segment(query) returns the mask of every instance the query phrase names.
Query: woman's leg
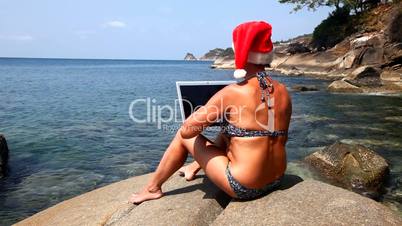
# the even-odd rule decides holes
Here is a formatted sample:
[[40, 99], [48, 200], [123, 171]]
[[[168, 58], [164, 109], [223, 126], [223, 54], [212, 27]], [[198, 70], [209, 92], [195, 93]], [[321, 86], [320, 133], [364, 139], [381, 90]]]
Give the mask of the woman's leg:
[[[193, 161], [193, 162], [185, 166], [182, 166], [179, 170], [180, 175], [185, 177], [184, 178], [188, 181], [190, 181], [195, 179], [195, 176], [201, 168], [197, 161]], [[227, 144], [226, 137], [221, 133], [219, 133], [215, 139], [214, 144], [216, 146], [220, 148], [221, 149], [226, 150], [227, 148]]]
[[225, 175], [225, 171], [228, 161], [225, 150], [220, 149], [202, 135], [189, 139], [183, 139], [179, 133], [179, 131], [165, 152], [157, 169], [146, 187], [138, 194], [134, 194], [130, 197], [129, 202], [134, 203], [140, 203], [144, 201], [160, 198], [163, 194], [161, 188], [162, 184], [175, 172], [183, 165], [188, 153], [191, 153], [194, 158], [205, 172], [208, 177], [221, 189], [231, 196], [235, 196]]

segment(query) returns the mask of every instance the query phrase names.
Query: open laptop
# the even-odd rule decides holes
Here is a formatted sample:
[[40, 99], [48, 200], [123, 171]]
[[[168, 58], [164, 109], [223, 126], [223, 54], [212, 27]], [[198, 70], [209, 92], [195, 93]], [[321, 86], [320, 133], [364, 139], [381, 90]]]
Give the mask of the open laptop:
[[205, 105], [212, 96], [220, 90], [226, 86], [230, 84], [236, 83], [236, 81], [177, 81], [176, 84], [179, 106], [183, 122], [187, 118], [197, 109], [201, 106]]

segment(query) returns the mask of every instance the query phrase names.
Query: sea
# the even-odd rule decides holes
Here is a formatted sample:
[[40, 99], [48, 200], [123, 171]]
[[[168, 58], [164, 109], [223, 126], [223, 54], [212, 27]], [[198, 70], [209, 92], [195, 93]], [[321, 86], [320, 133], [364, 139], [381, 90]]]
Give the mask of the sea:
[[[0, 179], [0, 225], [10, 225], [62, 201], [103, 186], [131, 177], [151, 172], [156, 168], [160, 159], [181, 121], [180, 115], [172, 115], [177, 109], [176, 81], [199, 81], [232, 80], [232, 71], [210, 69], [211, 62], [168, 61], [152, 60], [109, 60], [0, 58], [0, 134], [5, 134], [10, 152], [7, 176]], [[302, 163], [303, 158], [314, 151], [338, 141], [361, 144], [373, 149], [390, 163], [391, 174], [381, 201], [401, 214], [402, 206], [402, 95], [358, 94], [334, 94], [326, 91], [329, 81], [308, 77], [292, 77], [271, 73], [273, 78], [285, 84], [289, 89], [293, 104], [293, 111], [288, 142], [286, 147], [288, 159], [288, 173], [296, 174], [305, 179], [316, 177]], [[295, 92], [290, 88], [296, 85], [314, 85], [320, 91], [308, 92]]]

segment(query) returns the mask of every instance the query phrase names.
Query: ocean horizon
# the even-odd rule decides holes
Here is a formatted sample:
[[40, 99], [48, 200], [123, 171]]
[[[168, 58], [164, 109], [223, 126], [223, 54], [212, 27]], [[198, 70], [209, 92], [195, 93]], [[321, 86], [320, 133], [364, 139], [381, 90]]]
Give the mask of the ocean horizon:
[[17, 59], [25, 60], [23, 59], [34, 60], [97, 60], [116, 61], [178, 61], [197, 62], [213, 62], [213, 60], [198, 60], [190, 61], [182, 59], [139, 59], [119, 58], [82, 58], [76, 57], [78, 58], [70, 57], [21, 57], [6, 57], [0, 56], [0, 59], [8, 59], [13, 60], [11, 59], [19, 60]]
[[[175, 81], [220, 80], [233, 80], [233, 70], [211, 70], [209, 61], [161, 60], [101, 59], [21, 58], [0, 58], [0, 133], [5, 135], [10, 150], [9, 171], [8, 175], [0, 180], [0, 225], [9, 225], [17, 222], [57, 203], [103, 186], [131, 177], [151, 172], [155, 169], [165, 149], [174, 135], [175, 130], [159, 129], [156, 122], [136, 123], [131, 119], [129, 111], [131, 102], [139, 98], [148, 98], [155, 99], [155, 104], [173, 106], [177, 95]], [[402, 125], [402, 97], [381, 95], [375, 96], [356, 94], [334, 94], [326, 91], [329, 81], [306, 77], [291, 77], [272, 72], [272, 77], [288, 86], [293, 102], [293, 111], [287, 146], [288, 166], [287, 172], [306, 178], [315, 177], [301, 162], [304, 157], [320, 148], [338, 141], [363, 144], [375, 150], [390, 163], [391, 173], [390, 180], [386, 186], [386, 193], [380, 198], [383, 203], [401, 211], [400, 199], [402, 175]], [[320, 90], [313, 92], [295, 92], [291, 88], [296, 85], [313, 85]], [[131, 113], [141, 117], [145, 117], [144, 109], [138, 109]], [[177, 128], [179, 121], [165, 123], [170, 128]], [[162, 117], [166, 117], [166, 112], [161, 112]]]

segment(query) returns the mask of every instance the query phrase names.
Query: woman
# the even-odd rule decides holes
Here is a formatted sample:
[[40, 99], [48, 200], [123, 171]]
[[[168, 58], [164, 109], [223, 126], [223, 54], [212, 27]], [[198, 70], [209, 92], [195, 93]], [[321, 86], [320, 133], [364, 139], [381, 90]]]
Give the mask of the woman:
[[[181, 167], [180, 172], [189, 180], [193, 179], [198, 170], [202, 168], [210, 180], [231, 197], [241, 199], [254, 199], [267, 193], [277, 186], [286, 169], [286, 158], [285, 147], [291, 114], [291, 101], [285, 86], [269, 77], [265, 72], [264, 67], [272, 61], [273, 53], [273, 46], [271, 40], [272, 27], [268, 23], [260, 21], [241, 24], [233, 32], [236, 70], [234, 75], [236, 79], [243, 78], [242, 82], [227, 86], [213, 96], [206, 105], [194, 112], [183, 124], [177, 133], [161, 159], [160, 163], [151, 179], [142, 191], [131, 196], [129, 202], [137, 204], [148, 200], [157, 199], [163, 196], [162, 184]], [[223, 119], [222, 130], [214, 143], [201, 134], [204, 129], [219, 119]], [[182, 167], [189, 152], [196, 161], [186, 167]]]

